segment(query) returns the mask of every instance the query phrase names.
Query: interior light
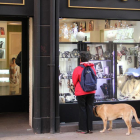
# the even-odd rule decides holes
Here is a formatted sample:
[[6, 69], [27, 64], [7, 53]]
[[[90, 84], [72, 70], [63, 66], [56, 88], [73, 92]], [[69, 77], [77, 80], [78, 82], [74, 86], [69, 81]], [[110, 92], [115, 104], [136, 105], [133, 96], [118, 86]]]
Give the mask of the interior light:
[[20, 22], [8, 22], [8, 25], [22, 25], [22, 23]]
[[121, 83], [123, 82], [119, 80], [119, 83]]

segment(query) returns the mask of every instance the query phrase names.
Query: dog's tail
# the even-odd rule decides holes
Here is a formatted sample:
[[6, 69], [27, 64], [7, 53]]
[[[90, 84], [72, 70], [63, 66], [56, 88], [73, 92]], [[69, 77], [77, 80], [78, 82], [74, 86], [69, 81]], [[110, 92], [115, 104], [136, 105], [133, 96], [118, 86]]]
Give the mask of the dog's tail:
[[137, 116], [137, 114], [134, 108], [132, 107], [133, 114], [137, 123], [140, 124], [140, 122]]

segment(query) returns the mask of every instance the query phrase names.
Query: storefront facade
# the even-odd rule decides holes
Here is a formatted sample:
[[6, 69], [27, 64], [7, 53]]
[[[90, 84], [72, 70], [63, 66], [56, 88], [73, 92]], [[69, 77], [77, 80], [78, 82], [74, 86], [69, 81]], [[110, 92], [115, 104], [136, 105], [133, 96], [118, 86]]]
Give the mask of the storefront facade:
[[[7, 48], [7, 52], [3, 56], [4, 61], [7, 62], [7, 67], [2, 67], [2, 72], [4, 68], [9, 72], [5, 75], [8, 79], [6, 84], [6, 86], [2, 87], [2, 91], [6, 87], [8, 97], [3, 94], [0, 96], [1, 104], [4, 108], [1, 108], [1, 112], [18, 112], [29, 111], [29, 123], [32, 128], [33, 126], [35, 133], [41, 133], [50, 132], [50, 106], [51, 102], [50, 96], [52, 92], [50, 86], [50, 71], [52, 72], [52, 68], [54, 67], [54, 63], [52, 58], [50, 58], [51, 46], [55, 46], [54, 41], [55, 43], [55, 36], [54, 32], [55, 22], [54, 18], [55, 16], [55, 5], [54, 1], [36, 0], [35, 1], [31, 0], [17, 0], [9, 1], [0, 1], [0, 20], [5, 22], [5, 32], [6, 41], [1, 40], [3, 50]], [[17, 24], [18, 21], [20, 21], [20, 29], [19, 31], [21, 35], [21, 39], [19, 39], [19, 43], [21, 46], [22, 57], [21, 58], [21, 71], [18, 67], [18, 71], [22, 72], [22, 79], [20, 80], [21, 86], [19, 96], [15, 90], [15, 88], [11, 93], [11, 77], [12, 77], [9, 63], [12, 61], [13, 56], [9, 57], [10, 56], [9, 45], [5, 43], [8, 41], [7, 35], [10, 34], [6, 30], [8, 28], [8, 24]], [[14, 54], [14, 58], [17, 58], [18, 53]], [[6, 81], [1, 81], [2, 85]], [[19, 49], [18, 45], [15, 51]], [[4, 25], [1, 24], [2, 30]], [[52, 127], [56, 124], [52, 123]], [[56, 103], [53, 101], [52, 105]], [[52, 117], [54, 111], [53, 107]], [[10, 106], [6, 103], [9, 102]], [[16, 61], [13, 59], [13, 63]], [[4, 36], [0, 36], [1, 38]], [[13, 77], [16, 78], [17, 76]]]
[[[127, 103], [133, 106], [137, 111], [139, 117], [140, 113], [138, 108], [140, 103], [138, 98], [131, 95], [132, 91], [127, 91], [132, 97], [131, 99], [126, 95], [121, 95], [124, 93], [126, 85], [122, 85], [127, 82], [131, 79], [127, 79], [124, 83], [123, 81], [127, 76], [132, 78], [137, 79], [132, 73], [130, 75], [129, 70], [132, 68], [139, 68], [138, 56], [132, 55], [129, 54], [134, 61], [133, 61], [130, 66], [126, 54], [122, 52], [121, 60], [118, 60], [119, 54], [122, 50], [122, 46], [128, 50], [132, 47], [134, 48], [139, 46], [139, 36], [138, 32], [139, 26], [139, 19], [138, 15], [139, 11], [138, 5], [139, 1], [112, 1], [84, 1], [86, 0], [78, 1], [70, 0], [66, 1], [62, 0], [60, 1], [59, 38], [59, 62], [55, 63], [58, 64], [60, 72], [59, 83], [59, 99], [60, 103], [59, 107], [60, 115], [60, 122], [78, 122], [78, 107], [76, 103], [75, 96], [73, 95], [73, 91], [72, 82], [70, 77], [72, 74], [74, 68], [79, 64], [77, 60], [77, 55], [73, 56], [73, 52], [77, 53], [81, 51], [86, 51], [90, 50], [90, 52], [93, 56], [90, 62], [94, 63], [96, 69], [96, 64], [100, 63], [103, 70], [103, 74], [99, 73], [98, 78], [98, 83], [97, 90], [94, 103], [95, 105], [102, 104], [106, 104]], [[109, 59], [96, 57], [99, 47], [105, 49], [102, 49], [102, 53], [107, 52], [111, 55]], [[86, 37], [81, 44], [74, 36], [76, 32], [80, 31], [84, 33]], [[122, 30], [133, 30], [134, 27], [134, 31], [131, 38], [127, 37], [119, 32]], [[104, 91], [103, 86], [107, 86], [109, 95], [106, 99], [106, 91]], [[104, 74], [109, 71], [111, 78], [107, 73], [104, 77]], [[99, 120], [95, 116], [93, 119], [94, 121]], [[91, 30], [89, 29], [91, 26], [95, 26]], [[126, 39], [119, 38], [118, 34], [119, 35]], [[107, 24], [105, 23], [109, 22], [109, 28]], [[109, 69], [106, 71], [106, 67], [109, 67]], [[118, 33], [114, 35], [114, 31]], [[82, 30], [78, 28], [81, 26]], [[82, 49], [79, 48], [80, 44]], [[120, 85], [122, 86], [120, 89]]]
[[[120, 20], [129, 21], [140, 21], [139, 15], [140, 11], [139, 1], [113, 1], [116, 3], [110, 3], [110, 0], [106, 1], [76, 0], [78, 1], [70, 0], [48, 0], [50, 1], [42, 0], [27, 0], [23, 1], [13, 0], [13, 3], [17, 3], [16, 5], [12, 4], [7, 4], [2, 2], [0, 6], [0, 15], [2, 21], [17, 21], [15, 20], [21, 21], [25, 20], [26, 25], [22, 29], [23, 33], [22, 34], [23, 38], [22, 47], [29, 46], [25, 49], [22, 49], [27, 59], [24, 63], [26, 63], [26, 69], [24, 66], [23, 70], [27, 70], [22, 77], [25, 77], [25, 81], [22, 81], [25, 88], [28, 95], [30, 109], [29, 113], [30, 121], [35, 133], [54, 133], [60, 131], [60, 122], [74, 122], [78, 121], [78, 114], [77, 112], [78, 108], [77, 103], [64, 103], [59, 104], [60, 95], [64, 93], [60, 92], [60, 84], [59, 77], [61, 72], [62, 74], [62, 69], [60, 69], [61, 60], [65, 57], [65, 53], [60, 60], [60, 51], [64, 52], [65, 51], [72, 51], [74, 49], [80, 49], [80, 45], [84, 51], [87, 51], [87, 46], [90, 46], [90, 49], [94, 48], [94, 45], [98, 46], [102, 45], [107, 47], [110, 53], [114, 52], [114, 56], [111, 61], [109, 59], [109, 64], [110, 70], [113, 76], [111, 84], [112, 86], [110, 92], [114, 94], [117, 90], [117, 49], [120, 44], [131, 46], [139, 46], [139, 41], [135, 41], [130, 43], [126, 42], [120, 43], [122, 42], [113, 43], [111, 39], [110, 42], [100, 41], [91, 41], [80, 44], [76, 41], [69, 41], [65, 42], [60, 40], [60, 27], [60, 23], [62, 19], [82, 19], [97, 20], [111, 20], [122, 21]], [[95, 102], [95, 104], [108, 103], [114, 104], [115, 103], [127, 103], [132, 105], [136, 110], [139, 117], [140, 117], [139, 107], [140, 103], [139, 100], [124, 101], [114, 100], [116, 101], [102, 102]], [[74, 45], [72, 50], [66, 49], [63, 50], [62, 47], [68, 45]], [[0, 98], [2, 100], [13, 98], [13, 96], [8, 97], [2, 96]], [[138, 64], [133, 64], [135, 65], [131, 68], [138, 67]], [[20, 95], [14, 100], [19, 100]], [[116, 98], [117, 94], [114, 96], [110, 98]], [[138, 61], [136, 57], [135, 63]], [[93, 118], [93, 120], [97, 120], [97, 118]], [[26, 29], [26, 32], [23, 30]], [[63, 24], [66, 22], [62, 22]]]

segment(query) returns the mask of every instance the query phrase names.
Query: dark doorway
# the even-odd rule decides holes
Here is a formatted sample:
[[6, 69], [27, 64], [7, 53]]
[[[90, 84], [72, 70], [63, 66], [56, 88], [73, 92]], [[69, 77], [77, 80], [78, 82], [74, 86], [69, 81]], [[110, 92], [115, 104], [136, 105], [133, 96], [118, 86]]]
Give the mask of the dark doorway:
[[[7, 79], [9, 74], [9, 81], [1, 81], [1, 88], [3, 84], [3, 83], [8, 87], [4, 89], [4, 94], [2, 89], [1, 91], [0, 100], [0, 113], [5, 112], [28, 112], [29, 108], [29, 44], [29, 37], [28, 33], [29, 19], [25, 17], [21, 18], [12, 17], [2, 17], [4, 18], [0, 18], [0, 24], [1, 26], [4, 30], [4, 35], [0, 34], [0, 39], [4, 38], [6, 39], [2, 42], [0, 42], [6, 45], [2, 47], [1, 50], [5, 51], [3, 57], [2, 57], [0, 62], [2, 62], [1, 65], [5, 62], [7, 63], [1, 67], [1, 70], [7, 70], [7, 77], [5, 73], [1, 77], [6, 76]], [[12, 42], [11, 44], [15, 47], [10, 49], [9, 50], [10, 44], [10, 33], [7, 31], [9, 31], [14, 34], [14, 32], [18, 33], [16, 34], [12, 37], [16, 40], [18, 40], [18, 38], [16, 39], [16, 35], [18, 37], [20, 33], [21, 33], [21, 50], [18, 48], [16, 48], [17, 46], [18, 41], [15, 42], [15, 45], [12, 38], [11, 41]], [[12, 60], [12, 58], [16, 58], [17, 60], [17, 57], [20, 52], [21, 52], [21, 64], [17, 69], [16, 68], [12, 67], [11, 62], [13, 64], [14, 60]], [[13, 82], [13, 85], [15, 86], [12, 86], [11, 78], [12, 76], [15, 78]], [[16, 23], [17, 24], [16, 31], [14, 31], [15, 27]], [[18, 86], [19, 86], [18, 90], [17, 90], [14, 88]], [[15, 70], [16, 69], [17, 71], [17, 73], [16, 72], [14, 72]], [[3, 24], [1, 23], [5, 23], [5, 25]], [[8, 86], [9, 83], [9, 88]], [[10, 52], [11, 50], [11, 54]]]

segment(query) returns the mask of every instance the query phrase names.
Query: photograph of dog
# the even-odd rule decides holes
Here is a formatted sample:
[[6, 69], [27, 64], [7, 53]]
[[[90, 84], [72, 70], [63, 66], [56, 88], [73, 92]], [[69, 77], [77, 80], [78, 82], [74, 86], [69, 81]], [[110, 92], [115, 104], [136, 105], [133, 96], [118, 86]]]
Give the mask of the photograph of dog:
[[126, 135], [130, 135], [132, 132], [132, 127], [131, 123], [133, 116], [134, 116], [137, 123], [140, 124], [140, 122], [137, 116], [137, 114], [134, 108], [131, 106], [127, 104], [104, 104], [100, 105], [97, 105], [93, 107], [93, 112], [96, 117], [100, 117], [103, 121], [103, 130], [99, 132], [105, 132], [107, 125], [107, 121], [109, 121], [109, 129], [107, 130], [112, 130], [112, 121], [118, 118], [122, 118], [125, 122], [127, 126], [128, 130], [128, 133], [127, 131]]

